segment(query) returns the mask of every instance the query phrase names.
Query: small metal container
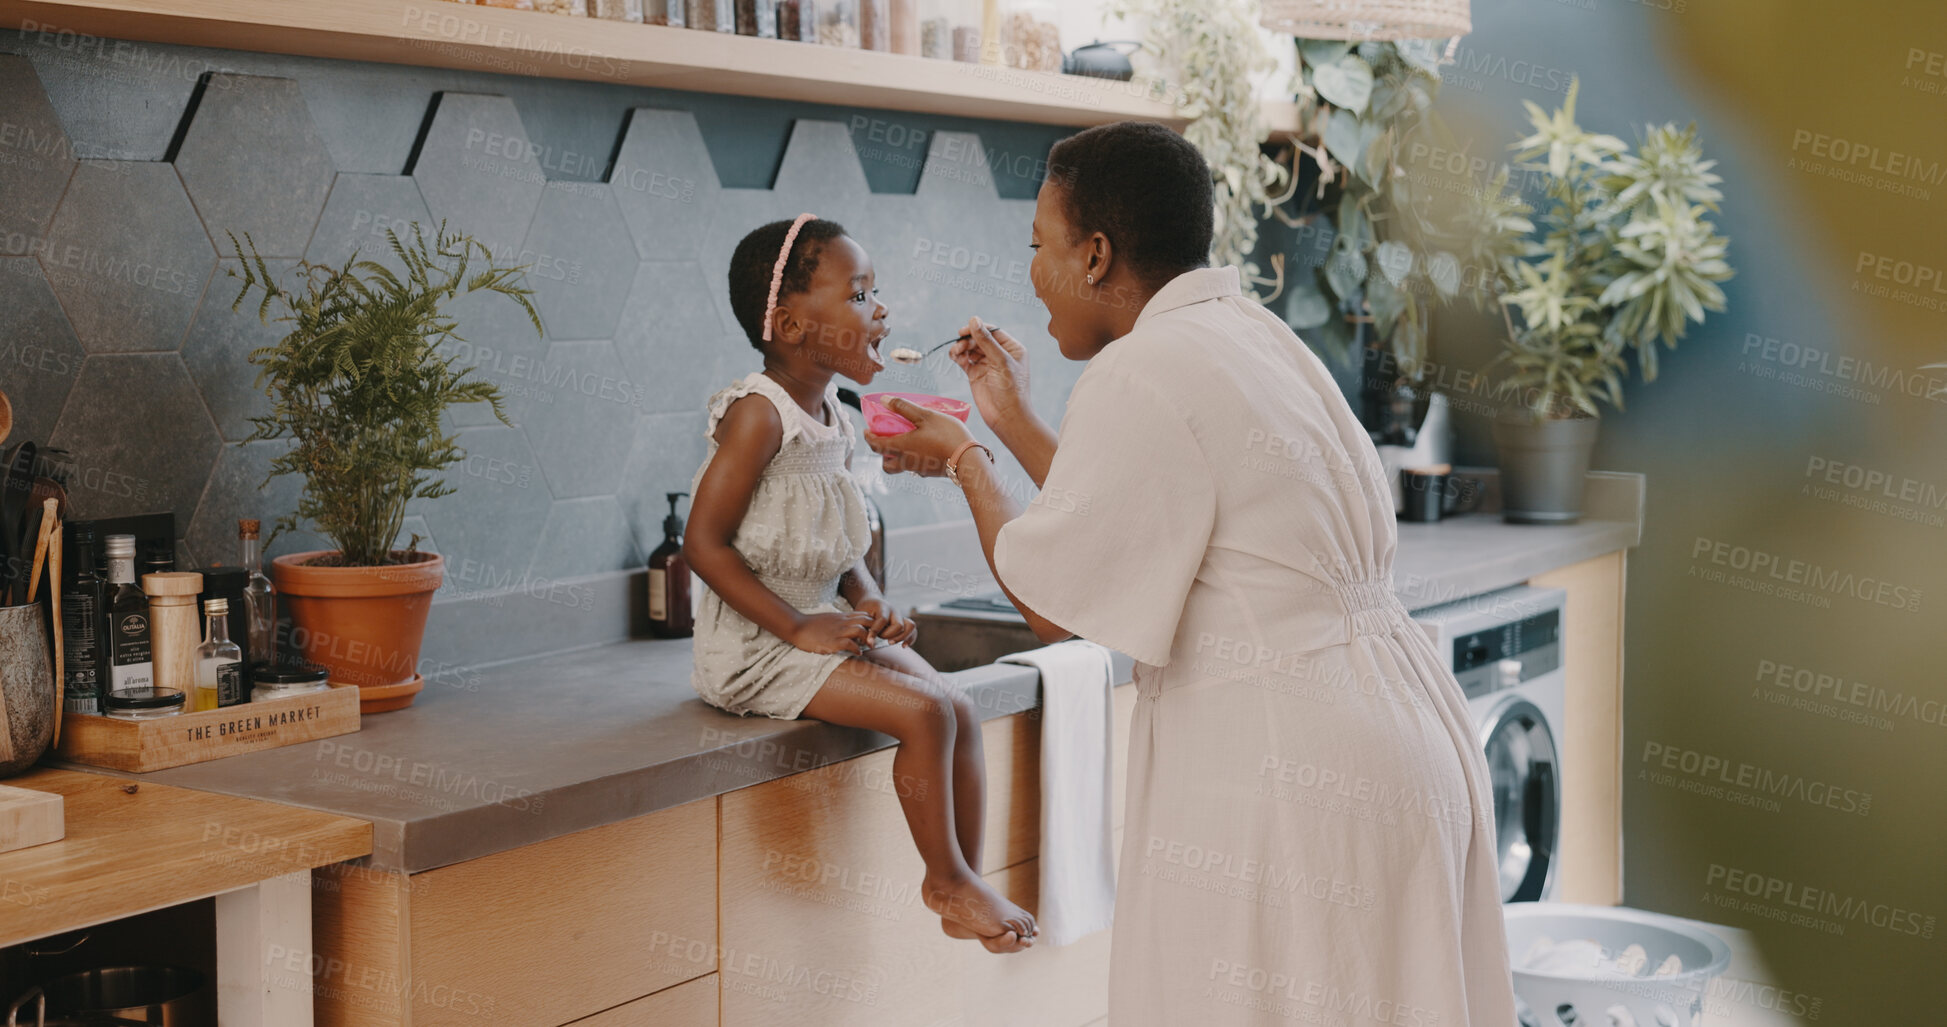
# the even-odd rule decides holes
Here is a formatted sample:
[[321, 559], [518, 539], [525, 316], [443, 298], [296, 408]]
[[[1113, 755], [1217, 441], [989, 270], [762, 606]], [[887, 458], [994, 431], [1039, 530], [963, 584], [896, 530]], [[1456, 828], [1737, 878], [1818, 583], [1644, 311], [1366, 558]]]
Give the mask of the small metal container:
[[252, 687], [251, 702], [261, 702], [325, 690], [329, 687], [328, 671], [321, 666], [302, 662], [282, 662], [275, 664], [257, 663], [252, 665], [251, 672]]
[[103, 711], [106, 716], [136, 720], [178, 715], [184, 712], [187, 700], [185, 693], [176, 689], [153, 685], [142, 685], [131, 689], [112, 691], [103, 696]]

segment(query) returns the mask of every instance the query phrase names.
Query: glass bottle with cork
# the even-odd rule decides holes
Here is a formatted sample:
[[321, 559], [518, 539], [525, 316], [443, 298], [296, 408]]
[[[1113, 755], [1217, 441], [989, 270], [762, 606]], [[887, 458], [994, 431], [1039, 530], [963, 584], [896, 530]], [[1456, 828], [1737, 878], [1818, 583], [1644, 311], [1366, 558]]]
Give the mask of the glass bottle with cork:
[[197, 650], [196, 709], [203, 710], [232, 706], [247, 700], [243, 673], [241, 648], [228, 637], [228, 600], [216, 598], [203, 601], [205, 625], [204, 638]]
[[240, 564], [248, 575], [244, 589], [244, 601], [247, 609], [249, 629], [246, 640], [252, 663], [275, 664], [275, 590], [269, 578], [263, 573], [259, 540], [261, 525], [258, 519], [239, 519]]

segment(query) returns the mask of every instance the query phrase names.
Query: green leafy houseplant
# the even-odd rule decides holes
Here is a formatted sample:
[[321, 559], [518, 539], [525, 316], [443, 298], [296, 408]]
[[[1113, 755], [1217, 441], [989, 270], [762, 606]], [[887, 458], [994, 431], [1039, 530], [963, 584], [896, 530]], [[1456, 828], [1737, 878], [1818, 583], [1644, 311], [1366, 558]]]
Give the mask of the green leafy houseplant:
[[1563, 106], [1552, 113], [1526, 102], [1533, 133], [1511, 145], [1523, 170], [1545, 173], [1550, 204], [1539, 216], [1545, 235], [1507, 263], [1516, 285], [1501, 298], [1519, 317], [1509, 319], [1509, 341], [1501, 357], [1512, 369], [1508, 384], [1523, 390], [1536, 417], [1555, 418], [1599, 415], [1598, 400], [1622, 409], [1622, 384], [1632, 352], [1645, 382], [1656, 380], [1658, 343], [1673, 349], [1690, 324], [1725, 309], [1725, 296], [1717, 284], [1734, 275], [1726, 258], [1728, 242], [1708, 219], [1722, 197], [1712, 161], [1704, 160], [1694, 124], [1681, 130], [1671, 123], [1648, 128], [1635, 152], [1621, 138], [1585, 131], [1574, 120], [1579, 82], [1572, 82]]
[[1301, 140], [1293, 146], [1319, 167], [1318, 189], [1274, 210], [1287, 225], [1317, 230], [1322, 220], [1332, 227], [1331, 248], [1312, 276], [1291, 281], [1286, 304], [1286, 319], [1310, 341], [1342, 361], [1367, 348], [1385, 370], [1373, 385], [1383, 390], [1418, 379], [1427, 360], [1433, 306], [1465, 298], [1478, 309], [1491, 309], [1498, 291], [1501, 261], [1533, 227], [1523, 205], [1504, 194], [1505, 174], [1482, 188], [1467, 188], [1464, 203], [1412, 173], [1403, 157], [1417, 148], [1451, 148], [1449, 134], [1432, 108], [1441, 86], [1440, 56], [1431, 40], [1349, 41], [1297, 39], [1298, 81], [1293, 85], [1303, 123], [1322, 126], [1315, 146]]
[[249, 354], [273, 406], [270, 414], [254, 418], [253, 440], [290, 439], [296, 444], [274, 460], [269, 477], [298, 473], [305, 481], [297, 509], [277, 519], [278, 533], [309, 521], [338, 547], [333, 551], [285, 554], [271, 562], [281, 611], [289, 613], [293, 629], [282, 659], [293, 649], [326, 668], [334, 685], [357, 685], [363, 714], [408, 706], [425, 684], [417, 662], [432, 596], [443, 579], [443, 557], [417, 551], [417, 537], [405, 551], [393, 550], [409, 501], [451, 493], [439, 474], [465, 455], [440, 424], [442, 415], [452, 404], [487, 402], [503, 424], [508, 423], [495, 385], [471, 377], [442, 344], [460, 340], [446, 304], [469, 292], [496, 292], [518, 304], [539, 333], [542, 328], [521, 268], [497, 266], [485, 245], [440, 227], [430, 240], [416, 223], [409, 244], [389, 230], [386, 239], [402, 271], [354, 255], [338, 266], [299, 262], [294, 286], [281, 283], [255, 249], [231, 241], [239, 266], [230, 272], [242, 282], [233, 310], [255, 289], [263, 292], [257, 315], [269, 324], [274, 307], [290, 330], [276, 343]]
[[444, 306], [459, 295], [484, 290], [500, 293], [520, 305], [539, 333], [540, 322], [523, 281], [524, 268], [496, 267], [484, 244], [440, 228], [430, 241], [415, 222], [410, 245], [388, 229], [387, 240], [404, 273], [354, 255], [340, 267], [300, 262], [301, 287], [281, 285], [252, 245], [249, 253], [231, 236], [239, 265], [229, 273], [242, 281], [233, 310], [255, 289], [263, 292], [258, 313], [267, 323], [275, 306], [291, 329], [277, 344], [252, 351], [248, 358], [261, 369], [256, 382], [273, 400], [272, 413], [254, 418], [253, 440], [291, 438], [296, 446], [273, 461], [271, 475], [302, 474], [306, 485], [295, 512], [278, 518], [278, 533], [308, 521], [337, 546], [336, 554], [313, 562], [346, 566], [377, 566], [396, 561], [391, 547], [401, 529], [410, 499], [435, 498], [453, 490], [435, 476], [465, 455], [441, 427], [441, 414], [453, 404], [484, 402], [507, 424], [496, 385], [470, 377], [441, 344], [459, 339]]

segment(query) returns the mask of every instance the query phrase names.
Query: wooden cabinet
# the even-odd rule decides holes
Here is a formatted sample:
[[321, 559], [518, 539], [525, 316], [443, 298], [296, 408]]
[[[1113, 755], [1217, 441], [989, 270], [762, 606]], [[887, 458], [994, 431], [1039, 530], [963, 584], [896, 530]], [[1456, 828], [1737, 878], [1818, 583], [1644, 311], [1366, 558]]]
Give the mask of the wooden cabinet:
[[710, 974], [573, 1022], [572, 1027], [687, 1027], [691, 1025], [716, 1024], [718, 1020], [718, 983], [716, 974]]
[[345, 867], [319, 873], [314, 937], [328, 969], [315, 1001], [319, 1026], [436, 1027], [451, 1024], [551, 1027], [618, 1007], [716, 970], [716, 799], [710, 799], [411, 876]]
[[1621, 782], [1623, 621], [1627, 550], [1619, 550], [1536, 576], [1529, 584], [1566, 589], [1566, 685], [1563, 736], [1557, 743], [1562, 754], [1564, 787], [1557, 900], [1572, 903], [1614, 905], [1621, 902]]
[[[892, 749], [722, 795], [721, 906], [724, 951], [720, 975], [722, 1024], [750, 1025], [994, 1024], [1081, 1025], [1106, 1011], [1108, 931], [1064, 948], [1045, 947], [1001, 958], [971, 942], [947, 937], [918, 894], [924, 869], [899, 807]], [[1040, 718], [1036, 711], [990, 720], [983, 725], [988, 793], [982, 876], [1004, 894], [1032, 911], [1038, 894]], [[1113, 775], [1118, 785], [1126, 767], [1126, 740], [1135, 689], [1117, 688]], [[1114, 799], [1117, 824], [1122, 810], [1119, 790]]]

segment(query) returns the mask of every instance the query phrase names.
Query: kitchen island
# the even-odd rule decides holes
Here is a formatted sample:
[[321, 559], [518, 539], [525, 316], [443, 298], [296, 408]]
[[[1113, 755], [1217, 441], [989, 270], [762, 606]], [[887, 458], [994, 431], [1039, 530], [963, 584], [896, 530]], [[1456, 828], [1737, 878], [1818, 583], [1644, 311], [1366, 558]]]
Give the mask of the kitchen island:
[[[944, 935], [917, 895], [922, 869], [899, 809], [889, 736], [820, 724], [727, 716], [703, 704], [689, 689], [689, 640], [637, 640], [483, 668], [428, 690], [411, 709], [367, 718], [360, 733], [141, 776], [157, 783], [279, 802], [363, 819], [374, 825], [370, 858], [315, 873], [314, 932], [318, 1024], [646, 1024], [963, 1023], [1085, 1025], [1105, 1015], [1108, 933], [1002, 960]], [[1642, 477], [1593, 474], [1588, 517], [1575, 526], [1509, 526], [1491, 512], [1401, 528], [1394, 589], [1413, 610], [1526, 582], [1568, 589], [1568, 686], [1565, 838], [1587, 857], [1560, 869], [1563, 901], [1619, 901], [1620, 658], [1624, 553], [1641, 538]], [[951, 673], [984, 714], [989, 800], [981, 870], [1000, 891], [1033, 909], [1038, 881], [1038, 672], [1001, 663]], [[1133, 663], [1117, 653], [1113, 782], [1118, 843]]]

